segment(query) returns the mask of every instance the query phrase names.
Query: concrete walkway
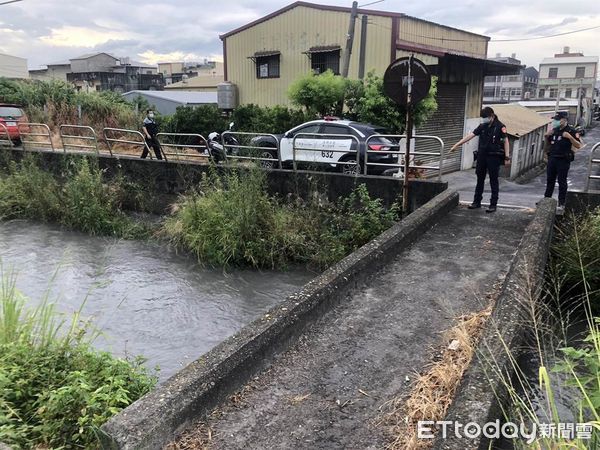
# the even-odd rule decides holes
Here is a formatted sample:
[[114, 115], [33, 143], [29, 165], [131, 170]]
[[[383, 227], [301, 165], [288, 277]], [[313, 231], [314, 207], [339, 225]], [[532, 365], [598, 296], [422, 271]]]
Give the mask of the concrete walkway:
[[[525, 184], [519, 184], [503, 178], [500, 179], [500, 187], [499, 204], [534, 208], [536, 203], [544, 194], [546, 183], [546, 174], [545, 169], [541, 174]], [[571, 164], [568, 181], [569, 189], [584, 190], [590, 152], [595, 143], [600, 142], [600, 122], [596, 122], [595, 127], [587, 132], [583, 139], [585, 146], [581, 151], [577, 152], [575, 160]], [[452, 173], [444, 176], [443, 179], [449, 183], [449, 188], [459, 192], [461, 202], [472, 202], [476, 183], [476, 177], [474, 169]], [[483, 202], [487, 204], [491, 194], [488, 178], [486, 183]], [[557, 198], [558, 190], [558, 184], [556, 186], [553, 198]]]
[[258, 376], [227, 404], [215, 411], [198, 431], [198, 436], [205, 435], [207, 425], [212, 432], [211, 449], [327, 449], [350, 448], [358, 449], [381, 448], [385, 445], [384, 431], [373, 423], [381, 417], [379, 408], [388, 400], [407, 394], [415, 373], [423, 370], [432, 357], [433, 350], [441, 345], [440, 333], [454, 325], [456, 316], [483, 309], [496, 285], [508, 270], [513, 254], [533, 214], [523, 211], [501, 210], [492, 215], [459, 207], [431, 229], [411, 247], [401, 253], [368, 285], [352, 294], [346, 301], [326, 313], [319, 322], [313, 325], [290, 350], [277, 357], [270, 369]]

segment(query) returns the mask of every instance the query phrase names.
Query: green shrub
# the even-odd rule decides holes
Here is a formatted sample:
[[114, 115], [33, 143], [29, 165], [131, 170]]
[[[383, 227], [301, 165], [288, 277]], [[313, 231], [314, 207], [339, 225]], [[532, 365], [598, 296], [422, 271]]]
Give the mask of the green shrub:
[[52, 305], [45, 300], [37, 309], [27, 310], [24, 305], [26, 300], [15, 290], [14, 282], [3, 278], [0, 294], [0, 440], [15, 449], [46, 448], [99, 448], [97, 436], [99, 427], [115, 414], [151, 390], [156, 381], [141, 365], [142, 360], [126, 361], [93, 349], [90, 344], [93, 334], [88, 327], [80, 325], [79, 315], [75, 314], [69, 322], [59, 318]]
[[398, 217], [398, 208], [384, 209], [379, 200], [371, 200], [364, 185], [359, 186], [353, 194], [336, 204], [320, 203], [316, 200], [305, 202], [299, 199], [285, 203], [267, 194], [264, 172], [256, 171], [231, 173], [222, 180], [214, 173], [207, 177], [196, 192], [184, 196], [178, 204], [174, 215], [165, 222], [162, 233], [176, 247], [194, 253], [200, 262], [217, 266], [242, 266], [283, 268], [291, 264], [302, 264], [322, 268], [336, 262], [392, 225]]
[[131, 183], [126, 183], [123, 178], [117, 177], [109, 183], [105, 182], [96, 161], [85, 159], [68, 163], [64, 170], [63, 180], [59, 180], [48, 172], [42, 169], [34, 157], [24, 159], [20, 164], [11, 162], [7, 171], [0, 174], [0, 220], [20, 218], [56, 222], [67, 227], [80, 230], [92, 234], [112, 235], [122, 237], [143, 237], [147, 235], [147, 230], [127, 217], [122, 210], [122, 202], [141, 202], [139, 188]]

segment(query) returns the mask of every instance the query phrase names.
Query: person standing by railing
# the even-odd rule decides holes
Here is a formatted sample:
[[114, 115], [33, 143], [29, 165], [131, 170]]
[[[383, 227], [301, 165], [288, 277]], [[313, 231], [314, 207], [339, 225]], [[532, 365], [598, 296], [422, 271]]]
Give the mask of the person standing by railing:
[[146, 144], [142, 153], [141, 158], [144, 159], [148, 156], [149, 148], [153, 149], [157, 159], [162, 160], [162, 156], [161, 147], [157, 137], [158, 131], [158, 126], [155, 121], [154, 116], [154, 110], [148, 110], [146, 118], [144, 119], [142, 128]]

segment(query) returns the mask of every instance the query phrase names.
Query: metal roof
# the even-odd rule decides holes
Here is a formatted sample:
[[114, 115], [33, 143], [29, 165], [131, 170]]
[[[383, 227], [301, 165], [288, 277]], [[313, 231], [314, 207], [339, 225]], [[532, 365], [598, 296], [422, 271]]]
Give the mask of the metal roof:
[[186, 80], [188, 81], [181, 81], [174, 83], [165, 86], [165, 89], [174, 89], [197, 88], [201, 88], [216, 87], [225, 80], [223, 75], [208, 76], [198, 75], [200, 76], [191, 77]]
[[211, 92], [185, 91], [178, 90], [168, 91], [155, 91], [135, 90], [122, 94], [123, 96], [142, 95], [140, 96], [155, 98], [174, 102], [184, 104], [217, 104], [217, 92]]
[[501, 122], [506, 126], [509, 135], [519, 138], [535, 130], [548, 124], [549, 120], [537, 114], [536, 112], [529, 109], [518, 104], [496, 104], [491, 106]]

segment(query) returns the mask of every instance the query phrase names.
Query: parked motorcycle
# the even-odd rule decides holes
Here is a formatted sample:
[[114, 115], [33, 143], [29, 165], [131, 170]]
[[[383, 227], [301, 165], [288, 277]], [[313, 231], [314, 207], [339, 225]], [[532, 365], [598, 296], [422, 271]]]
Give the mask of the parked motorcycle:
[[[239, 141], [232, 135], [226, 134], [223, 141], [222, 135], [217, 132], [211, 132], [208, 136], [207, 142], [208, 146], [208, 151], [212, 159], [217, 163], [221, 162], [226, 160], [227, 155], [232, 153], [232, 146], [240, 146]], [[229, 127], [230, 132], [233, 128], [235, 123], [231, 122]]]
[[575, 127], [576, 134], [577, 132], [580, 136], [584, 136], [586, 132], [585, 128], [583, 126], [579, 125]]

